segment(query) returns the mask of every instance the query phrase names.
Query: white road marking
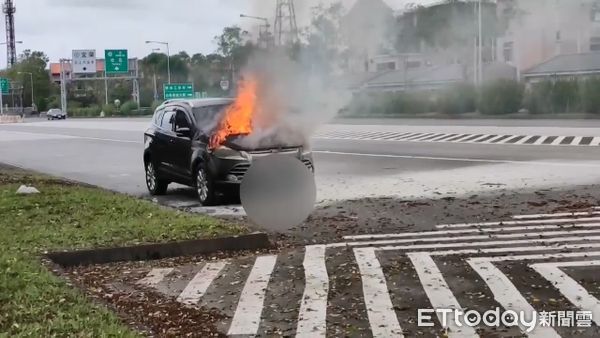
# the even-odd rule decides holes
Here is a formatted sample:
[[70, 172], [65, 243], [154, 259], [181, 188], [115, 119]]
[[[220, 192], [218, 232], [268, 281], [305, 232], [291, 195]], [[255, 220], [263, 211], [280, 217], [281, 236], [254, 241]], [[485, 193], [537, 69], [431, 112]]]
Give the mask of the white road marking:
[[495, 160], [491, 159], [456, 158], [422, 156], [400, 155], [378, 154], [343, 152], [321, 150], [317, 150], [312, 152], [317, 154], [340, 155], [348, 156], [369, 157], [390, 158], [403, 159], [431, 160], [444, 161], [468, 162], [481, 163], [498, 163], [521, 164], [531, 165], [550, 166], [583, 167], [600, 167], [600, 164], [596, 163], [558, 162], [532, 161]]
[[[344, 236], [344, 240], [366, 240], [385, 239], [409, 237], [418, 237], [440, 235], [460, 234], [471, 233], [486, 233], [497, 232], [520, 231], [542, 230], [549, 229], [566, 229], [589, 228], [600, 227], [600, 223], [583, 223], [581, 224], [553, 225], [525, 226], [509, 227], [483, 228], [474, 228], [450, 230], [424, 231], [425, 232], [411, 232], [396, 234], [386, 234], [362, 235]], [[460, 239], [464, 237], [457, 237], [454, 239]], [[419, 239], [415, 239], [417, 242]]]
[[[585, 241], [600, 240], [600, 236], [588, 236], [584, 237], [580, 236], [574, 236], [572, 237], [562, 237], [542, 239], [538, 238], [534, 239], [502, 241], [489, 241], [467, 242], [445, 243], [417, 244], [399, 246], [392, 245], [398, 242], [394, 240], [387, 240], [368, 242], [353, 242], [333, 243], [325, 245], [329, 248], [344, 247], [387, 245], [379, 248], [379, 250], [409, 250], [432, 249], [442, 248], [463, 247], [481, 247], [501, 245], [514, 245], [540, 243], [552, 243]], [[460, 240], [462, 239], [457, 237], [456, 240]]]
[[355, 257], [360, 271], [363, 291], [363, 296], [367, 312], [372, 333], [374, 337], [404, 337], [402, 330], [399, 323], [392, 303], [390, 297], [384, 274], [378, 259], [375, 254], [374, 248], [360, 248], [354, 250]]
[[[529, 322], [532, 318], [533, 314], [535, 310], [527, 301], [509, 279], [506, 275], [501, 272], [491, 261], [478, 259], [468, 259], [467, 261], [471, 266], [481, 277], [486, 283], [493, 294], [496, 301], [502, 305], [507, 310], [522, 311]], [[528, 337], [539, 338], [561, 337], [552, 327], [538, 326], [532, 332], [527, 333]], [[523, 324], [519, 323], [522, 331], [525, 332], [527, 328]]]
[[473, 134], [464, 134], [464, 135], [458, 138], [456, 138], [452, 141], [450, 141], [448, 142], [455, 143], [459, 143], [466, 139], [468, 139], [468, 138], [473, 136]]
[[[587, 216], [600, 215], [600, 212], [597, 212], [590, 211], [586, 212], [569, 212], [549, 214], [542, 214], [520, 215], [515, 215], [511, 218], [521, 220], [525, 219], [535, 219], [548, 218], [563, 217], [574, 216], [572, 217], [581, 216]], [[577, 218], [573, 219], [577, 221]]]
[[265, 295], [268, 284], [277, 259], [276, 255], [265, 256], [257, 257], [255, 263], [245, 284], [243, 289], [229, 330], [227, 335], [257, 335], [263, 308]]
[[296, 336], [304, 338], [319, 337], [326, 337], [326, 318], [329, 288], [329, 279], [326, 266], [325, 255], [326, 247], [323, 245], [306, 246], [305, 256], [303, 264], [305, 275], [305, 288], [300, 306]]
[[522, 145], [524, 144], [532, 138], [536, 136], [534, 135], [530, 135], [532, 136], [527, 136], [515, 143], [513, 144], [518, 145]]
[[567, 137], [565, 136], [560, 136], [556, 138], [551, 144], [552, 145], [560, 145], [562, 141]]
[[591, 142], [590, 145], [591, 146], [599, 146], [600, 144], [600, 137], [594, 137]]
[[550, 282], [572, 303], [580, 309], [586, 311], [592, 311], [592, 318], [596, 324], [600, 326], [600, 301], [592, 295], [582, 286], [576, 281], [560, 269], [560, 267], [573, 267], [592, 266], [596, 267], [600, 266], [600, 260], [595, 260], [591, 261], [566, 262], [540, 263], [529, 265]]
[[[587, 249], [593, 249], [600, 248], [600, 243], [591, 243], [587, 244], [567, 244], [555, 246], [536, 246], [514, 247], [488, 248], [472, 249], [437, 251], [427, 252], [433, 256], [467, 255], [482, 254], [501, 253], [508, 252], [508, 253], [519, 252], [552, 251]], [[382, 249], [394, 249], [391, 247], [379, 248]]]
[[49, 134], [35, 133], [15, 131], [0, 130], [0, 142], [34, 141], [49, 140], [61, 140], [72, 139], [75, 137], [65, 135], [55, 134]]
[[497, 140], [507, 136], [509, 135], [498, 135], [486, 141], [480, 143], [483, 144], [490, 144], [496, 141]]
[[541, 145], [551, 136], [541, 136], [537, 141], [532, 144], [534, 145]]
[[[433, 309], [459, 309], [463, 310], [447, 284], [442, 274], [433, 260], [428, 253], [409, 253], [407, 255], [411, 260], [423, 287], [429, 299]], [[444, 322], [442, 314], [438, 314], [438, 318], [447, 331], [447, 337], [477, 337], [479, 336], [472, 327], [466, 326], [461, 327], [457, 326], [454, 320], [448, 320]]]
[[228, 264], [225, 260], [220, 262], [210, 263], [206, 263], [204, 267], [193, 278], [187, 285], [177, 298], [177, 301], [189, 305], [196, 305], [213, 281], [219, 274], [222, 269]]
[[580, 136], [576, 136], [571, 143], [571, 145], [580, 145], [580, 144], [583, 139], [584, 138]]
[[547, 219], [520, 220], [512, 221], [498, 221], [490, 222], [472, 223], [468, 223], [446, 224], [436, 225], [436, 228], [440, 229], [453, 228], [476, 227], [487, 226], [495, 226], [514, 225], [537, 224], [558, 224], [565, 223], [567, 224], [580, 222], [582, 223], [586, 222], [599, 221], [600, 217], [583, 217], [581, 218], [569, 218]]
[[[450, 237], [446, 236], [442, 237], [424, 238], [397, 239], [387, 240], [358, 242], [340, 243], [336, 243], [328, 244], [329, 248], [334, 245], [341, 246], [377, 245], [392, 244], [414, 243], [431, 242], [442, 242], [463, 240], [474, 241], [470, 243], [483, 244], [490, 243], [483, 240], [489, 239], [498, 239], [521, 238], [530, 238], [534, 241], [538, 240], [542, 240], [542, 237], [570, 235], [583, 234], [600, 234], [600, 230], [593, 230], [585, 229], [583, 230], [551, 231], [545, 232], [518, 233], [502, 234], [495, 234], [477, 235], [454, 237]], [[453, 245], [451, 244], [437, 243], [436, 246]], [[583, 240], [588, 239], [579, 237], [579, 240]], [[482, 241], [475, 242], [478, 240], [482, 240]]]
[[160, 283], [165, 277], [173, 271], [173, 268], [155, 268], [157, 269], [152, 269], [147, 275], [146, 277], [138, 281], [137, 283], [140, 284], [153, 287]]
[[469, 258], [469, 260], [476, 262], [490, 262], [513, 261], [535, 260], [550, 259], [558, 259], [578, 257], [593, 257], [600, 256], [600, 251], [594, 251], [590, 252], [574, 252], [562, 253], [564, 252], [556, 253], [548, 253], [528, 255], [506, 256], [480, 257]]

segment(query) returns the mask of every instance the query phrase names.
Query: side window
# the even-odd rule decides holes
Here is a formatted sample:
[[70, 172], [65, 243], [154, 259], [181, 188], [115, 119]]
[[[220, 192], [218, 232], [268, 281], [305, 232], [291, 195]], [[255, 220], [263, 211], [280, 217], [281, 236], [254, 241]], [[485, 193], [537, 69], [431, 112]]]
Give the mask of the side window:
[[178, 130], [182, 128], [190, 128], [190, 124], [186, 115], [184, 111], [178, 110], [175, 115], [175, 129], [173, 130]]
[[172, 111], [168, 111], [164, 113], [162, 117], [162, 121], [160, 125], [161, 129], [169, 131], [174, 131], [173, 125], [174, 123], [174, 114], [176, 114]]

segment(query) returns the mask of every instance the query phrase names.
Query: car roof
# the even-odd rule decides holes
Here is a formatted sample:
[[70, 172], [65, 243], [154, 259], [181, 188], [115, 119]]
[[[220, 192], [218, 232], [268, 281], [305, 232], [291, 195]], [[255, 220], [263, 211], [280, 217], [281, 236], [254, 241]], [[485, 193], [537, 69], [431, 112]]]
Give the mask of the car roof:
[[182, 99], [168, 100], [163, 103], [164, 106], [176, 103], [180, 104], [182, 103], [187, 105], [193, 108], [199, 108], [209, 106], [218, 105], [222, 105], [231, 103], [235, 100], [231, 98], [206, 98], [204, 99]]

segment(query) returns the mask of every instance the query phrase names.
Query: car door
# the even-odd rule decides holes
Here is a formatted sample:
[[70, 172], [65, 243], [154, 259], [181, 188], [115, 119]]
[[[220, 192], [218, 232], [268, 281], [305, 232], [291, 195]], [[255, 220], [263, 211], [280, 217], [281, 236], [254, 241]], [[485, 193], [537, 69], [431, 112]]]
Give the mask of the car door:
[[172, 139], [171, 147], [173, 159], [173, 166], [177, 174], [188, 179], [192, 177], [191, 168], [192, 146], [192, 137], [194, 130], [191, 118], [183, 108], [179, 108], [175, 110], [174, 121], [174, 135]]
[[159, 127], [155, 135], [155, 140], [154, 140], [156, 148], [155, 160], [158, 161], [158, 170], [172, 175], [176, 173], [173, 167], [172, 145], [174, 134], [174, 124], [173, 126], [175, 111], [172, 109], [167, 108], [162, 116]]

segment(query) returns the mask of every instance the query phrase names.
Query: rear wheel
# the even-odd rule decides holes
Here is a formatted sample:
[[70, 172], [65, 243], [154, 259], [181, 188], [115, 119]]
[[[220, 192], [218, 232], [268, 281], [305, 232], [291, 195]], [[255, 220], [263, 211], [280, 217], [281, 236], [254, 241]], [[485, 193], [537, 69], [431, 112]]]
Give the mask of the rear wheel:
[[198, 196], [200, 203], [204, 206], [210, 206], [215, 204], [216, 200], [216, 194], [213, 180], [205, 168], [201, 163], [197, 168], [195, 172], [195, 185]]
[[168, 182], [165, 181], [159, 178], [157, 174], [156, 169], [154, 165], [151, 161], [145, 163], [146, 182], [149, 193], [154, 196], [159, 195], [163, 195], [166, 193], [168, 186]]

